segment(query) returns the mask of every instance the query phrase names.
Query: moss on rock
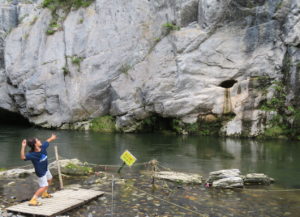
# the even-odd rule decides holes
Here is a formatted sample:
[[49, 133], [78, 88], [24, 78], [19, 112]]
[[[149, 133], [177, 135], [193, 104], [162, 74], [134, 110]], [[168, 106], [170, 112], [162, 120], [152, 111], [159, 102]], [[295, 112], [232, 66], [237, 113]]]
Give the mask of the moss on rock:
[[91, 121], [90, 129], [93, 131], [100, 132], [104, 132], [111, 133], [116, 131], [115, 120], [115, 118], [111, 116], [103, 116], [101, 117], [95, 118], [95, 119]]
[[91, 5], [94, 1], [95, 0], [44, 0], [42, 4], [42, 7], [50, 9], [51, 11], [59, 9], [69, 9], [73, 7], [73, 8], [77, 9], [81, 7], [87, 7]]
[[72, 163], [67, 164], [65, 167], [62, 168], [62, 173], [70, 175], [77, 175], [82, 176], [91, 174], [93, 172], [93, 168], [86, 166], [77, 165]]
[[187, 134], [191, 134], [207, 136], [208, 135], [219, 135], [221, 127], [225, 124], [223, 123], [232, 119], [236, 114], [228, 114], [220, 116], [217, 116], [210, 114], [200, 117], [198, 121], [194, 123], [184, 123], [181, 119], [168, 117], [169, 118], [164, 118], [155, 114], [150, 116], [142, 121], [141, 122], [136, 132], [153, 132], [166, 133]]

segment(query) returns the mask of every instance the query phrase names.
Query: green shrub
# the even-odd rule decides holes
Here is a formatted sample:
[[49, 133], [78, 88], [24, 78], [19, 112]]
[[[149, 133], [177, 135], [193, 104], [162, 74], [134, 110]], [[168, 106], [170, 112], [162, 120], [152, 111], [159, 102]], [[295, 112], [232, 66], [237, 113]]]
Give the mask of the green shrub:
[[87, 7], [91, 5], [94, 1], [95, 0], [44, 0], [42, 4], [43, 9], [44, 8], [47, 8], [51, 10], [51, 11], [59, 9], [66, 9], [70, 10], [72, 8], [79, 9], [77, 8], [83, 7]]
[[53, 35], [56, 31], [57, 30], [49, 29], [46, 31], [47, 36], [48, 35]]
[[93, 131], [100, 132], [110, 132], [108, 133], [115, 132], [116, 130], [115, 123], [115, 119], [111, 116], [101, 116], [103, 117], [94, 118], [96, 119], [92, 120], [90, 129]]
[[[51, 35], [55, 33], [55, 31], [56, 31], [60, 30], [60, 26], [58, 23], [58, 21], [62, 22], [70, 11], [72, 9], [77, 9], [81, 7], [87, 7], [95, 1], [93, 0], [45, 0], [41, 3], [43, 8], [48, 8], [52, 13], [52, 20], [47, 31], [46, 32], [47, 35]], [[59, 10], [63, 10], [65, 15], [64, 17], [59, 17], [59, 14], [56, 12]]]
[[63, 168], [63, 172], [67, 174], [76, 175], [88, 175], [92, 173], [93, 172], [93, 168], [86, 166], [82, 166], [71, 163], [70, 163], [67, 165], [66, 166], [64, 170]]
[[131, 65], [125, 64], [121, 66], [119, 70], [121, 73], [128, 74], [128, 71], [133, 67], [129, 66]]
[[72, 64], [74, 64], [80, 66], [81, 61], [84, 59], [84, 58], [76, 56], [73, 56], [71, 59]]
[[171, 23], [167, 23], [163, 24], [163, 27], [169, 32], [175, 30], [180, 30], [180, 27]]
[[67, 76], [70, 72], [68, 68], [66, 67], [64, 67], [62, 68], [64, 76]]
[[272, 138], [275, 138], [283, 135], [284, 133], [284, 129], [280, 126], [276, 125], [266, 129], [264, 133], [264, 136]]
[[276, 81], [272, 83], [272, 86], [276, 92], [275, 91], [275, 96], [271, 99], [262, 101], [260, 107], [259, 105], [259, 109], [266, 111], [277, 111], [280, 113], [282, 113], [283, 112], [285, 108], [286, 92], [284, 84], [281, 82]]

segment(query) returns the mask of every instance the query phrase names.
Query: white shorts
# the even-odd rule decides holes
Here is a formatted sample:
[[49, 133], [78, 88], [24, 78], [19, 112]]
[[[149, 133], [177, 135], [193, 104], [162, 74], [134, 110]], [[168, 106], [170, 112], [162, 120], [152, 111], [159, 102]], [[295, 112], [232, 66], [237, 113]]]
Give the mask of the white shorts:
[[48, 169], [46, 173], [44, 176], [40, 177], [38, 177], [38, 183], [40, 187], [44, 187], [48, 186], [48, 180], [51, 180], [52, 179], [52, 175], [50, 171]]

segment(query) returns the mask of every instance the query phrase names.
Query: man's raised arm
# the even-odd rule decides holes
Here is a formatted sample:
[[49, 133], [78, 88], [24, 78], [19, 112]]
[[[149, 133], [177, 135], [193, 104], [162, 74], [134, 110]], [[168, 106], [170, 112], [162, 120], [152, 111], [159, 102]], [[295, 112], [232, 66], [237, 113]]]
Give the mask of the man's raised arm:
[[22, 141], [21, 151], [20, 154], [20, 158], [23, 160], [27, 159], [26, 158], [25, 154], [25, 150], [27, 143], [25, 139]]
[[56, 140], [57, 136], [54, 134], [52, 134], [52, 136], [46, 140], [46, 141], [50, 143], [51, 142], [55, 140]]

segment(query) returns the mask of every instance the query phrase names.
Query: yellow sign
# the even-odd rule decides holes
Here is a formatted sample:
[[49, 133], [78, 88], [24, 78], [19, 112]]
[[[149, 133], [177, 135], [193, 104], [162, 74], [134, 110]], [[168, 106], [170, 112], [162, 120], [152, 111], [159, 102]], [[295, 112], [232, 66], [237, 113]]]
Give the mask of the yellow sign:
[[121, 155], [120, 159], [124, 161], [128, 166], [132, 166], [136, 160], [136, 158], [127, 150]]

